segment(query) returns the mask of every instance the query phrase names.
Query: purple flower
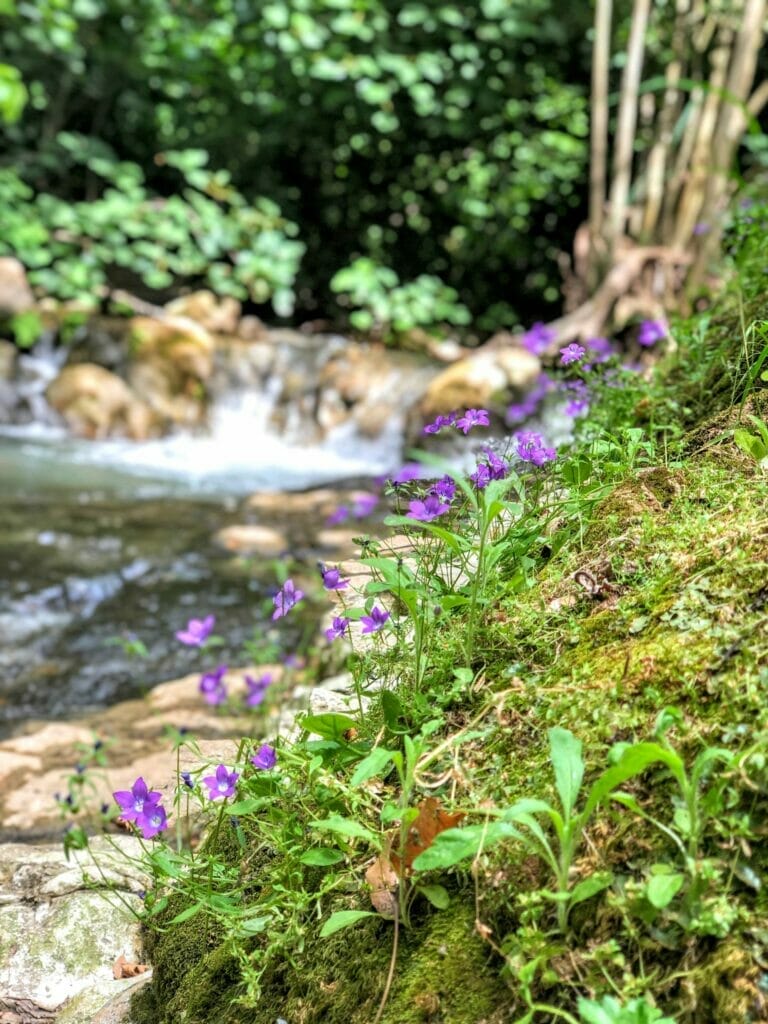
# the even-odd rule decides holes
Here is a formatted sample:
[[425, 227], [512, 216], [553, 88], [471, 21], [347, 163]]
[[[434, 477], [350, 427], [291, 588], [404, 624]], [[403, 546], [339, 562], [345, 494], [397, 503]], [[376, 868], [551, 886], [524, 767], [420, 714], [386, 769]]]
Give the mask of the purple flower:
[[349, 585], [349, 580], [342, 579], [338, 568], [327, 568], [321, 564], [320, 569], [323, 581], [323, 585], [326, 590], [333, 591], [344, 589]]
[[534, 355], [540, 355], [544, 353], [549, 345], [555, 339], [555, 333], [542, 322], [535, 322], [528, 331], [523, 334], [523, 346]]
[[268, 688], [272, 682], [272, 675], [267, 673], [257, 678], [245, 674], [244, 679], [248, 691], [245, 702], [248, 707], [256, 707], [260, 706], [264, 699]]
[[438, 495], [429, 495], [423, 500], [414, 500], [409, 503], [408, 517], [423, 522], [429, 522], [442, 515], [450, 511], [450, 504], [443, 502]]
[[457, 414], [455, 411], [448, 415], [438, 415], [433, 422], [424, 426], [423, 433], [428, 434], [438, 434], [442, 428], [447, 426], [451, 426], [456, 422]]
[[294, 653], [290, 653], [284, 657], [283, 662], [286, 667], [300, 669], [304, 667], [307, 661], [301, 656]]
[[476, 426], [489, 426], [489, 414], [487, 410], [483, 409], [468, 409], [461, 417], [456, 420], [455, 424], [458, 429], [461, 429], [466, 436], [472, 428]]
[[590, 353], [597, 357], [599, 362], [609, 358], [613, 351], [613, 346], [609, 339], [602, 337], [594, 337], [586, 340], [586, 345]]
[[640, 345], [644, 347], [651, 347], [657, 342], [667, 337], [667, 330], [665, 324], [660, 320], [645, 320], [641, 322], [637, 340]]
[[556, 452], [554, 448], [546, 447], [542, 434], [532, 431], [524, 431], [516, 434], [516, 448], [519, 459], [540, 467], [549, 461], [553, 461], [556, 457]]
[[276, 620], [286, 615], [304, 596], [304, 592], [296, 588], [291, 578], [287, 578], [280, 591], [274, 596], [273, 601], [275, 609], [272, 616], [272, 620]]
[[479, 463], [475, 471], [468, 477], [477, 490], [482, 490], [487, 486], [491, 479], [491, 472], [489, 466], [485, 463]]
[[397, 473], [393, 476], [391, 481], [393, 485], [400, 485], [408, 483], [419, 478], [421, 474], [421, 466], [417, 463], [411, 462], [403, 465]]
[[214, 800], [220, 798], [226, 798], [234, 795], [237, 781], [239, 777], [239, 773], [234, 771], [230, 772], [224, 764], [219, 764], [216, 769], [215, 775], [207, 776], [202, 781], [209, 789], [209, 799]]
[[182, 643], [189, 646], [202, 646], [210, 635], [215, 625], [215, 616], [212, 614], [201, 620], [199, 619], [190, 619], [187, 625], [186, 629], [176, 632], [175, 637]]
[[362, 630], [362, 634], [369, 634], [380, 631], [390, 617], [390, 613], [375, 606], [371, 609], [370, 615], [365, 616], [361, 616], [360, 621], [365, 625]]
[[513, 425], [524, 421], [536, 413], [538, 406], [538, 400], [529, 394], [521, 403], [514, 403], [508, 406], [505, 419], [508, 424]]
[[694, 226], [692, 232], [694, 236], [700, 236], [705, 234], [709, 232], [710, 228], [709, 224], [705, 222], [697, 222]]
[[335, 511], [328, 516], [326, 520], [326, 525], [331, 526], [339, 525], [347, 520], [350, 515], [350, 510], [344, 505], [338, 507]]
[[182, 771], [180, 774], [181, 779], [185, 787], [189, 789], [194, 789], [194, 783], [190, 772], [186, 771]]
[[585, 414], [589, 409], [589, 403], [587, 399], [583, 398], [576, 398], [569, 400], [565, 407], [565, 414], [575, 418]]
[[228, 672], [228, 666], [224, 665], [219, 665], [215, 671], [206, 673], [201, 676], [199, 684], [199, 690], [206, 702], [212, 705], [218, 705], [224, 703], [227, 697], [227, 688], [223, 681], [223, 677]]
[[505, 479], [509, 467], [505, 460], [501, 459], [491, 448], [484, 448], [483, 450], [490, 471], [491, 479], [496, 480]]
[[353, 513], [356, 518], [364, 518], [370, 515], [375, 509], [379, 502], [379, 498], [373, 494], [364, 494], [356, 497], [353, 507]]
[[167, 815], [165, 810], [160, 804], [149, 804], [145, 806], [144, 812], [137, 817], [136, 824], [145, 839], [153, 838], [159, 833], [163, 831], [167, 828]]
[[163, 795], [158, 791], [150, 791], [142, 777], [138, 777], [129, 791], [117, 791], [112, 794], [120, 809], [120, 817], [126, 821], [137, 820], [142, 813], [151, 806], [156, 806]]
[[560, 349], [561, 359], [561, 364], [565, 366], [569, 365], [575, 362], [579, 362], [585, 356], [586, 352], [585, 348], [577, 343], [573, 342], [568, 345]]
[[341, 616], [336, 616], [333, 620], [332, 626], [325, 630], [325, 635], [329, 642], [342, 638], [348, 630], [349, 622], [348, 618]]
[[272, 768], [276, 765], [277, 758], [275, 748], [265, 743], [259, 749], [256, 754], [250, 758], [252, 764], [257, 768], [261, 770], [268, 770]]
[[456, 494], [456, 484], [451, 476], [447, 475], [438, 480], [431, 488], [429, 493], [450, 502]]

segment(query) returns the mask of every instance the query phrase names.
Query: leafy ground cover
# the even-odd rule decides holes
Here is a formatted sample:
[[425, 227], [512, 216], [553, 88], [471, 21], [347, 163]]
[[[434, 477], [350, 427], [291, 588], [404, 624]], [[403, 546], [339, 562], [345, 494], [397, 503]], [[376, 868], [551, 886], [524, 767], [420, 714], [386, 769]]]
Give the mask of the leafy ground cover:
[[[732, 1024], [765, 1019], [768, 1008], [768, 907], [765, 902], [768, 645], [768, 493], [763, 430], [768, 414], [764, 304], [741, 287], [709, 315], [679, 323], [652, 373], [621, 370], [622, 355], [609, 356], [600, 372], [579, 370], [586, 352], [562, 359], [591, 411], [577, 422], [577, 441], [557, 455], [532, 431], [518, 433], [513, 451], [485, 445], [469, 477], [450, 471], [426, 484], [404, 473], [390, 485], [392, 538], [366, 540], [355, 570], [325, 566], [317, 594], [307, 594], [289, 577], [273, 600], [276, 621], [322, 593], [336, 602], [326, 637], [333, 650], [353, 636], [348, 662], [358, 697], [347, 713], [305, 716], [294, 739], [244, 738], [232, 765], [205, 765], [180, 780], [169, 816], [176, 842], [163, 841], [168, 822], [150, 785], [117, 795], [123, 819], [134, 820], [147, 840], [145, 862], [156, 882], [146, 898], [147, 947], [156, 975], [136, 1000], [137, 1021], [263, 1024], [270, 1022], [555, 1022], [583, 1024]], [[483, 430], [482, 409], [430, 425], [429, 432]], [[200, 620], [178, 637], [205, 650], [214, 624]], [[203, 808], [209, 825], [198, 843], [189, 808]], [[69, 831], [70, 849], [88, 844], [84, 831]], [[250, 690], [258, 707], [266, 688], [255, 679]], [[220, 681], [200, 688], [218, 704]]]

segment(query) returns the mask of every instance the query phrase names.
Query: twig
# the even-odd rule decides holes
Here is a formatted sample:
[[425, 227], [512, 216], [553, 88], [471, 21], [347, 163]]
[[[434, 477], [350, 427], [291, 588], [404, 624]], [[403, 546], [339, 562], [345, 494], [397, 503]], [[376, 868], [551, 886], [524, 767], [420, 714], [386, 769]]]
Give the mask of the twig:
[[379, 1024], [383, 1015], [389, 996], [394, 976], [397, 956], [399, 935], [399, 898], [395, 903], [394, 930], [392, 953], [385, 987], [377, 1013], [372, 1024]]

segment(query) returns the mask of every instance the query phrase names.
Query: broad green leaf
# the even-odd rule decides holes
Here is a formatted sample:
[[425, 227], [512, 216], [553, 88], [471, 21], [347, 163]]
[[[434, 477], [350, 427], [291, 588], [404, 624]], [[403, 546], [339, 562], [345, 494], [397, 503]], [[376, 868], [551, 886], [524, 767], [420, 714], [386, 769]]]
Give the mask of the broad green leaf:
[[380, 916], [374, 912], [350, 910], [336, 912], [329, 917], [323, 925], [320, 932], [320, 937], [325, 938], [341, 930], [352, 926], [364, 918], [375, 917]]
[[415, 858], [413, 865], [414, 871], [427, 871], [451, 867], [466, 859], [476, 857], [481, 850], [486, 850], [501, 840], [514, 837], [519, 834], [513, 826], [505, 822], [494, 821], [486, 825], [472, 825], [461, 828], [453, 828], [440, 833], [429, 847]]
[[172, 925], [181, 923], [192, 918], [205, 909], [203, 904], [197, 903], [186, 908], [174, 917], [168, 924]]
[[684, 883], [684, 876], [680, 873], [654, 874], [649, 880], [646, 887], [646, 894], [649, 901], [655, 908], [661, 910], [669, 905]]
[[228, 806], [228, 813], [233, 816], [240, 816], [250, 814], [273, 802], [273, 797], [257, 797], [240, 800]]
[[684, 775], [684, 764], [677, 755], [658, 744], [645, 742], [633, 745], [625, 750], [617, 764], [605, 771], [595, 782], [589, 791], [585, 805], [580, 817], [581, 821], [586, 822], [596, 806], [614, 790], [630, 778], [639, 774], [653, 763], [664, 763], [679, 780], [681, 771]]
[[301, 728], [312, 734], [318, 735], [326, 739], [341, 740], [346, 732], [357, 727], [357, 722], [348, 716], [336, 713], [324, 713], [322, 714], [304, 716], [300, 721]]
[[613, 873], [609, 871], [596, 872], [590, 876], [580, 881], [570, 892], [570, 901], [573, 906], [588, 899], [607, 888], [612, 884], [614, 877]]
[[300, 862], [309, 866], [329, 866], [344, 860], [344, 855], [340, 850], [329, 848], [319, 847], [305, 851], [299, 858]]
[[554, 770], [557, 790], [562, 803], [566, 819], [570, 817], [576, 803], [583, 778], [584, 766], [582, 756], [582, 743], [569, 731], [558, 726], [549, 730], [550, 754]]
[[417, 886], [418, 891], [436, 908], [442, 910], [447, 909], [450, 903], [450, 897], [448, 892], [443, 886], [436, 884], [425, 885], [421, 884]]
[[387, 766], [392, 762], [395, 752], [382, 747], [376, 747], [359, 764], [351, 779], [351, 785], [355, 787], [360, 785], [364, 782], [382, 773]]

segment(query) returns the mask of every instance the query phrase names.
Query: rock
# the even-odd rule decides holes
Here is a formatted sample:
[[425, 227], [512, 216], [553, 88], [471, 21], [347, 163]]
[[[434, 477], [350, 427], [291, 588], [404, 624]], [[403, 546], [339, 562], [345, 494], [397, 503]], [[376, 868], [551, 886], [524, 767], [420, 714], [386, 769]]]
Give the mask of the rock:
[[250, 496], [246, 502], [246, 507], [251, 510], [268, 514], [278, 514], [283, 516], [304, 515], [323, 519], [333, 512], [340, 502], [339, 491], [325, 488], [301, 492], [260, 492]]
[[116, 435], [127, 436], [136, 440], [144, 440], [157, 430], [157, 421], [149, 407], [137, 397], [128, 385], [115, 374], [95, 364], [81, 363], [64, 367], [45, 392], [49, 403], [62, 417], [73, 432], [85, 437], [98, 439]]
[[240, 302], [232, 296], [218, 297], [208, 290], [200, 290], [177, 298], [166, 305], [165, 309], [171, 316], [188, 318], [211, 332], [233, 335], [237, 333], [241, 312]]
[[237, 331], [238, 337], [246, 341], [251, 341], [262, 340], [268, 334], [267, 329], [263, 322], [257, 317], [252, 315], [246, 315], [241, 318]]
[[439, 414], [446, 414], [452, 411], [489, 406], [495, 398], [511, 389], [523, 392], [534, 383], [541, 371], [539, 360], [524, 349], [516, 348], [500, 348], [492, 350], [481, 349], [476, 353], [450, 366], [431, 381], [418, 404], [418, 411], [424, 421], [430, 420]]
[[214, 537], [215, 542], [227, 550], [243, 555], [259, 555], [269, 558], [277, 557], [289, 548], [286, 538], [281, 532], [271, 527], [255, 524], [234, 524], [223, 528], [216, 533]]
[[6, 340], [0, 339], [0, 382], [6, 382], [11, 380], [14, 376], [17, 350], [15, 346], [10, 342]]
[[[126, 836], [111, 836], [109, 844], [102, 836], [91, 840], [91, 850], [102, 868], [107, 883], [118, 888], [123, 902], [106, 898], [105, 885], [91, 866], [87, 869], [93, 880], [84, 881], [82, 869], [76, 861], [66, 859], [62, 845], [31, 846], [26, 844], [9, 844], [0, 847], [0, 1011], [10, 1006], [7, 1019], [23, 1021], [45, 1020], [42, 1010], [60, 1010], [55, 1019], [70, 1024], [92, 1024], [93, 1014], [131, 985], [113, 980], [112, 964], [121, 953], [130, 962], [141, 962], [138, 924], [129, 907], [141, 908], [139, 892], [147, 887], [148, 880], [135, 863], [142, 849], [137, 839]], [[89, 1007], [78, 1010], [78, 1002], [87, 996]], [[83, 865], [89, 865], [89, 857], [81, 854]]]
[[354, 540], [366, 532], [365, 528], [362, 526], [357, 529], [329, 528], [318, 531], [316, 538], [316, 542], [319, 548], [324, 549], [335, 557], [346, 557], [356, 554], [359, 550], [359, 544]]
[[181, 317], [156, 318], [145, 316], [133, 317], [130, 323], [130, 334], [134, 357], [128, 371], [128, 380], [132, 387], [161, 419], [175, 425], [194, 426], [204, 421], [206, 410], [204, 384], [212, 375], [215, 345], [212, 337], [207, 330], [190, 319]]
[[30, 309], [34, 304], [34, 297], [28, 283], [25, 269], [21, 262], [13, 257], [0, 257], [0, 316], [9, 317]]

